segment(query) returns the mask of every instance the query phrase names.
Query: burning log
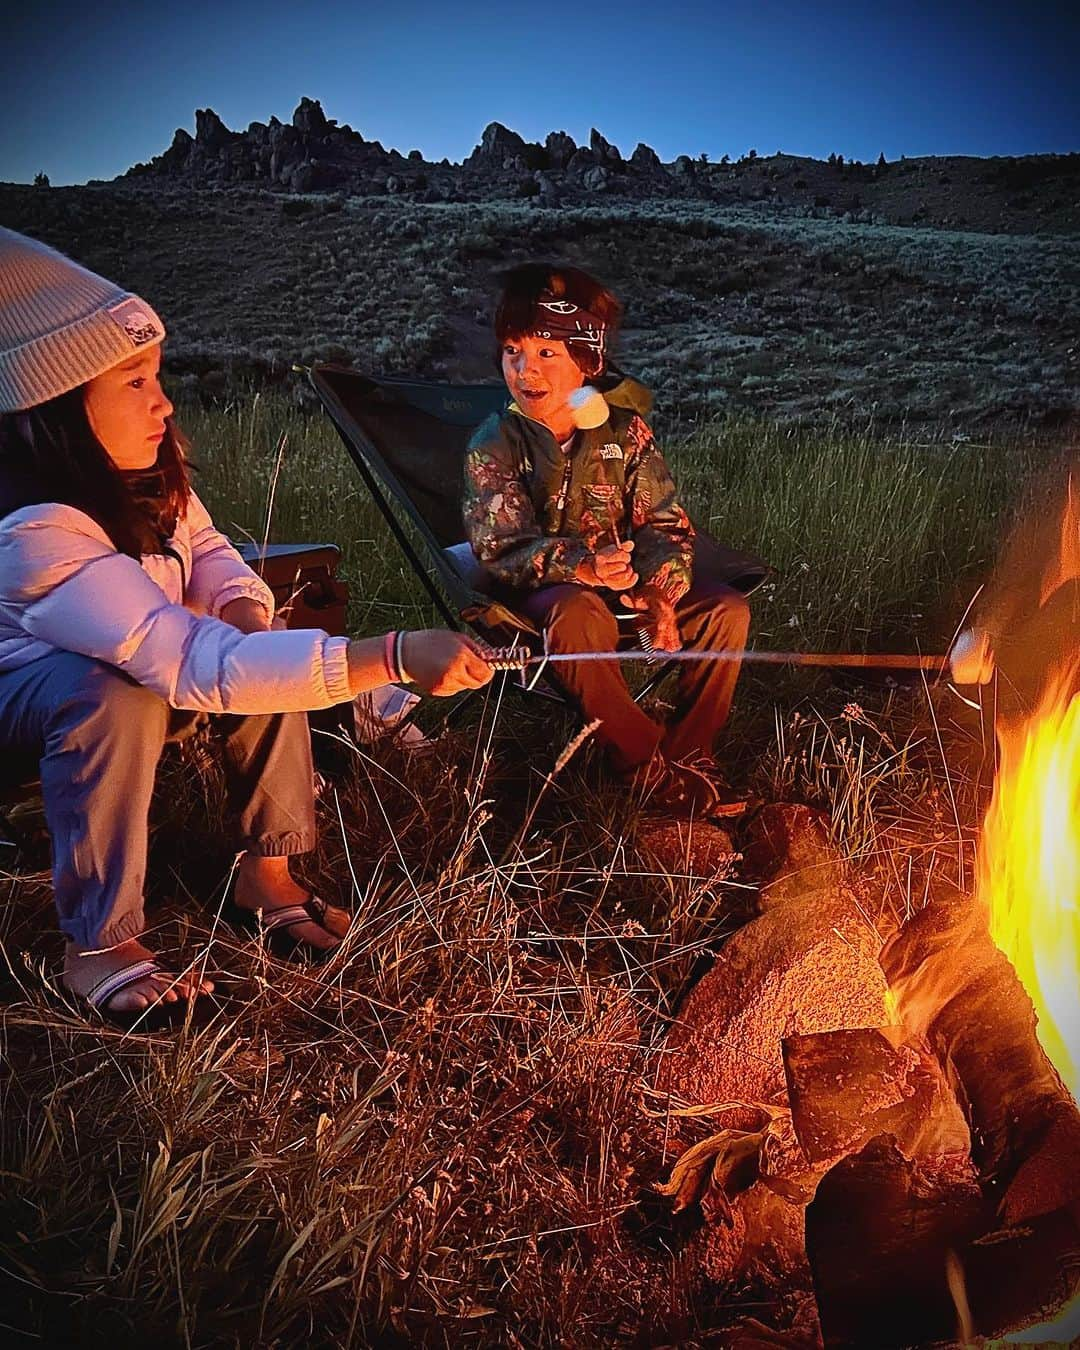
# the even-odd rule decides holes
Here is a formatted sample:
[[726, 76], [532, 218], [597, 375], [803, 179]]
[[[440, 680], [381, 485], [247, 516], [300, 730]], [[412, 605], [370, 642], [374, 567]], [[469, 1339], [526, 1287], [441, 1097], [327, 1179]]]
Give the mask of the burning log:
[[822, 1177], [806, 1216], [806, 1245], [825, 1342], [846, 1345], [904, 1345], [947, 1337], [955, 1326], [955, 1312], [946, 1274], [948, 1253], [979, 1235], [985, 1225], [982, 1195], [970, 1156], [970, 1134], [959, 1103], [947, 1083], [941, 1065], [925, 1044], [909, 1041], [903, 1028], [886, 1027], [790, 1038], [783, 1044], [794, 1128], [800, 1144]]
[[935, 899], [906, 923], [881, 951], [882, 966], [897, 997], [900, 1016], [911, 1032], [926, 1036], [942, 1064], [949, 1064], [963, 1087], [972, 1128], [974, 1158], [1008, 1225], [1020, 1224], [1080, 1199], [1080, 1113], [1038, 1042], [1034, 1006], [1010, 963], [991, 940], [986, 913], [966, 896], [941, 886]]
[[832, 1164], [865, 1147], [874, 1138], [889, 1136], [907, 1159], [957, 1156], [968, 1159], [971, 1141], [968, 1127], [956, 1098], [947, 1085], [940, 1064], [925, 1045], [907, 1043], [907, 1033], [900, 1026], [832, 1032], [784, 1039], [783, 1049], [793, 1124], [799, 1143], [810, 1162]]

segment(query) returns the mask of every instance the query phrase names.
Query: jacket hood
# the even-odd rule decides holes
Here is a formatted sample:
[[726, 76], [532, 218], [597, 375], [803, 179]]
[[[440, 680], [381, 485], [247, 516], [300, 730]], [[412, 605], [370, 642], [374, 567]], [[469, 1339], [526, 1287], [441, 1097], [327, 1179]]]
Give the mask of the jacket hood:
[[650, 390], [639, 381], [615, 369], [611, 370], [605, 374], [590, 381], [602, 394], [610, 406], [624, 408], [646, 418], [651, 413], [653, 405], [653, 398]]

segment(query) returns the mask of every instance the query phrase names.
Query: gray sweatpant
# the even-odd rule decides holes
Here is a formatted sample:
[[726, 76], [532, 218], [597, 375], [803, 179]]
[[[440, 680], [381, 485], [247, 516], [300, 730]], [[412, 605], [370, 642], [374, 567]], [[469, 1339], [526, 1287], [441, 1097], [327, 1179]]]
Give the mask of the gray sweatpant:
[[[173, 714], [164, 700], [110, 666], [73, 653], [59, 652], [0, 675], [0, 753], [39, 754], [46, 819], [52, 843], [54, 892], [61, 928], [70, 941], [91, 948], [112, 946], [142, 933], [149, 809], [157, 765], [171, 728], [191, 715]], [[214, 717], [213, 722], [221, 737], [230, 801], [240, 821], [237, 847], [266, 857], [305, 853], [315, 846], [312, 758], [307, 718], [301, 713]]]

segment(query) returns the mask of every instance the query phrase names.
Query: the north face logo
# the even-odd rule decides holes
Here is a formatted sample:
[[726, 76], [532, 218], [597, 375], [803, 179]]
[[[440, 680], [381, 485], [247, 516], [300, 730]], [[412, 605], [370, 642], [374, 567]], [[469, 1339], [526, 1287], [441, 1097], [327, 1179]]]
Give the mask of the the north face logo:
[[605, 443], [600, 448], [600, 455], [602, 459], [623, 459], [623, 448], [617, 443]]
[[132, 296], [107, 309], [107, 313], [124, 331], [135, 347], [141, 347], [149, 342], [161, 340], [164, 336], [164, 331], [154, 315], [145, 308], [142, 302]]

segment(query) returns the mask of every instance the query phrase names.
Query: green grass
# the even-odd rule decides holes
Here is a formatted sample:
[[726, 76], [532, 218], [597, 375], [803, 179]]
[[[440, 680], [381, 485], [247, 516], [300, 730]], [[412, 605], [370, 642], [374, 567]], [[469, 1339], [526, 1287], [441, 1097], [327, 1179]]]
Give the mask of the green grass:
[[[350, 905], [358, 918], [347, 946], [328, 967], [283, 966], [215, 920], [232, 859], [217, 776], [168, 761], [155, 807], [150, 876], [154, 944], [217, 970], [225, 1008], [210, 1032], [143, 1043], [98, 1033], [51, 993], [57, 953], [47, 878], [25, 871], [3, 880], [0, 947], [7, 961], [0, 1026], [0, 1322], [38, 1344], [212, 1346], [629, 1344], [644, 1327], [658, 1341], [695, 1343], [693, 1323], [661, 1309], [693, 1276], [639, 1236], [644, 1197], [673, 1161], [652, 1082], [666, 1024], [695, 967], [745, 915], [750, 892], [737, 864], [658, 868], [635, 810], [604, 781], [589, 745], [541, 789], [574, 725], [495, 704], [419, 763], [386, 746], [356, 757], [351, 777], [320, 801], [321, 845], [305, 869], [324, 897]], [[995, 554], [1001, 530], [1042, 450], [1018, 440], [985, 445], [729, 420], [670, 441], [670, 458], [692, 512], [720, 538], [761, 552], [779, 571], [755, 605], [755, 640], [765, 647], [939, 647]], [[828, 812], [837, 844], [856, 862], [868, 921], [885, 928], [919, 902], [934, 871], [963, 876], [977, 814], [980, 743], [947, 726], [952, 706], [918, 688], [852, 693], [803, 672], [747, 678], [730, 740], [733, 771], [768, 798], [806, 799]], [[344, 548], [355, 632], [430, 620], [325, 418], [265, 395], [180, 412], [201, 466], [200, 489], [219, 523], [239, 537], [338, 542]], [[760, 1307], [733, 1292], [695, 1306], [713, 1327]]]
[[[954, 438], [948, 431], [853, 429], [839, 421], [819, 429], [736, 416], [660, 436], [685, 503], [695, 519], [720, 541], [755, 552], [778, 572], [755, 600], [754, 637], [760, 646], [783, 649], [884, 650], [893, 641], [936, 651], [950, 638], [959, 613], [984, 577], [1030, 477], [1052, 452], [1046, 441], [1014, 432], [988, 440]], [[196, 484], [218, 523], [235, 537], [276, 542], [337, 542], [352, 594], [351, 623], [357, 632], [377, 632], [396, 621], [428, 622], [431, 616], [328, 419], [282, 394], [248, 392], [214, 406], [182, 403], [179, 414], [200, 469]], [[274, 507], [266, 520], [272, 482]]]

